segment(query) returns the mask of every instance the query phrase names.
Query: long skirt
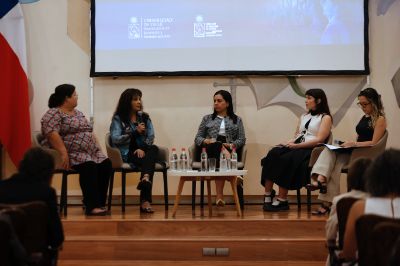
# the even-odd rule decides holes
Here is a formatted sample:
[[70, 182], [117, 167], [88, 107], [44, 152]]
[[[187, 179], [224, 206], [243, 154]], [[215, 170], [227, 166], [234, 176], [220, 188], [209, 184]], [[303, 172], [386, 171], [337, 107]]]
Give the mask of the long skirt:
[[267, 155], [261, 161], [262, 168], [261, 183], [264, 187], [266, 180], [270, 180], [281, 187], [291, 190], [294, 189], [298, 189], [304, 186], [309, 182], [310, 176], [310, 170], [308, 166], [312, 150], [313, 149], [292, 149], [279, 146], [280, 147], [275, 147], [269, 151]]

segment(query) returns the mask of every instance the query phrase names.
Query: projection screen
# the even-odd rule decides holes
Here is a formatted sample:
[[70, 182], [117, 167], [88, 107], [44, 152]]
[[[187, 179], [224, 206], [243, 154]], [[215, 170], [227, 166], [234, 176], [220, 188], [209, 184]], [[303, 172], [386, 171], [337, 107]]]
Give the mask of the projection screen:
[[91, 13], [91, 76], [196, 75], [296, 75], [369, 74], [368, 41], [368, 0], [363, 0], [92, 0]]

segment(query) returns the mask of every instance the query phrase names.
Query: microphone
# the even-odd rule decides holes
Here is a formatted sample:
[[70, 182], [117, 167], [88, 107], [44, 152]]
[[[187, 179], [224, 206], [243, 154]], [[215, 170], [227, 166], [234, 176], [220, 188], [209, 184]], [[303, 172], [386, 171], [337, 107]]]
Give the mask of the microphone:
[[137, 122], [138, 124], [143, 123], [143, 111], [138, 111], [137, 114]]

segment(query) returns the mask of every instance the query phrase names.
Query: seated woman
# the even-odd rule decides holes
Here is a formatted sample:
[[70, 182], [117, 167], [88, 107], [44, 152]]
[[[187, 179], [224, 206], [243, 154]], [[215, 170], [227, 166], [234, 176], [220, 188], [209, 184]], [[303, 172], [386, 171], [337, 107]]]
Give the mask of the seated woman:
[[[325, 214], [329, 212], [329, 206], [333, 199], [333, 197], [340, 194], [340, 178], [341, 170], [349, 161], [352, 149], [335, 151], [325, 148], [320, 155], [315, 163], [311, 172], [311, 184], [306, 185], [309, 190], [321, 190], [318, 199], [324, 202], [318, 210], [313, 212], [313, 214]], [[374, 88], [366, 88], [359, 93], [358, 98], [358, 104], [362, 109], [364, 115], [356, 126], [357, 137], [357, 141], [345, 141], [341, 146], [350, 148], [355, 147], [365, 147], [375, 145], [384, 135], [386, 128], [386, 121], [383, 107], [381, 97]]]
[[125, 90], [121, 95], [111, 123], [110, 130], [111, 140], [112, 144], [120, 150], [123, 161], [130, 164], [133, 167], [137, 166], [141, 168], [140, 182], [137, 187], [140, 192], [140, 212], [147, 213], [153, 213], [150, 203], [152, 202], [152, 183], [158, 151], [158, 147], [153, 144], [155, 138], [153, 125], [148, 114], [143, 112], [142, 97], [142, 92], [137, 89], [131, 88]]
[[[232, 96], [228, 91], [220, 90], [214, 94], [214, 112], [211, 114], [205, 115], [202, 120], [195, 138], [195, 143], [197, 147], [197, 158], [200, 158], [200, 154], [203, 147], [206, 148], [208, 158], [216, 158], [217, 163], [217, 167], [219, 167], [220, 152], [224, 152], [229, 159], [234, 146], [236, 148], [238, 155], [246, 140], [242, 119], [234, 113], [233, 109]], [[216, 180], [216, 188], [217, 198], [216, 202], [217, 206], [224, 206], [223, 194], [224, 180]]]
[[357, 241], [355, 231], [355, 225], [358, 218], [365, 214], [372, 214], [386, 217], [400, 219], [400, 180], [399, 176], [400, 170], [400, 150], [389, 149], [375, 159], [372, 165], [368, 168], [366, 176], [366, 190], [370, 193], [371, 197], [364, 200], [357, 201], [352, 207], [347, 220], [343, 246], [343, 250], [339, 257], [344, 258], [347, 262], [356, 259], [357, 247]]
[[330, 213], [325, 225], [327, 242], [328, 244], [333, 243], [331, 244], [336, 245], [338, 232], [338, 220], [336, 208], [337, 204], [341, 199], [345, 198], [349, 198], [366, 199], [369, 195], [365, 191], [365, 172], [368, 167], [372, 162], [372, 160], [368, 158], [359, 158], [353, 162], [350, 166], [348, 170], [347, 181], [348, 192], [339, 195], [333, 198], [333, 200]]
[[91, 124], [85, 117], [83, 113], [76, 109], [78, 97], [74, 86], [69, 84], [63, 84], [55, 87], [55, 92], [50, 96], [48, 105], [50, 109], [45, 113], [41, 120], [41, 130], [45, 138], [43, 145], [56, 149], [61, 155], [63, 169], [75, 169], [79, 174], [79, 180], [82, 191], [86, 215], [106, 215], [105, 205], [109, 181], [112, 171], [111, 161], [103, 154], [93, 132], [93, 128]]
[[[326, 141], [330, 134], [332, 120], [326, 96], [322, 89], [309, 89], [306, 93], [306, 108], [308, 112], [302, 115], [294, 138], [286, 143], [278, 145], [269, 151], [266, 157], [261, 160], [262, 168], [261, 183], [265, 188], [264, 204], [263, 207], [264, 211], [273, 211], [288, 210], [289, 206], [287, 196], [289, 189], [297, 189], [305, 185], [309, 173], [308, 164], [312, 150], [317, 145]], [[275, 193], [272, 186], [275, 182], [279, 187], [279, 193], [277, 199], [273, 200]]]
[[64, 236], [62, 224], [57, 209], [57, 199], [56, 192], [50, 185], [54, 170], [54, 160], [52, 156], [41, 148], [32, 148], [25, 153], [25, 154], [19, 165], [18, 173], [5, 180], [0, 181], [0, 203], [11, 204], [17, 204], [26, 203], [34, 201], [44, 201], [48, 207], [49, 216], [48, 225], [49, 229], [48, 230], [48, 245], [55, 249], [61, 246], [64, 240]]

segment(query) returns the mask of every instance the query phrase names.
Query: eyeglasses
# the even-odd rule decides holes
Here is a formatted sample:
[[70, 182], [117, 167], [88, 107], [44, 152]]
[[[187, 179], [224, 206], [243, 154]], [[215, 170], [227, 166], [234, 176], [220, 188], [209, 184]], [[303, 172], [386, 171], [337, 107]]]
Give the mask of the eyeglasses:
[[366, 107], [371, 104], [370, 102], [366, 103], [362, 103], [358, 102], [357, 105], [362, 108], [362, 107]]

